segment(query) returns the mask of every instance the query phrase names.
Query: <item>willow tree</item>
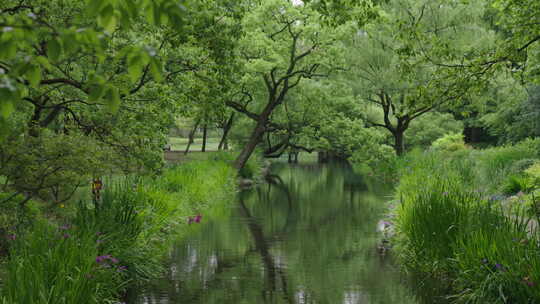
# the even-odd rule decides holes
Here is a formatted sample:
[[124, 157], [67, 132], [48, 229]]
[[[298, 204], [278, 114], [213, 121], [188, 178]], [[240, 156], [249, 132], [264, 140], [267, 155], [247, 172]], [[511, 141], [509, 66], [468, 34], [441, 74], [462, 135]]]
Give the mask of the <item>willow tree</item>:
[[[415, 119], [443, 105], [463, 100], [469, 93], [471, 78], [461, 77], [448, 67], [437, 63], [440, 56], [451, 57], [460, 60], [477, 53], [481, 53], [494, 44], [494, 36], [481, 25], [484, 8], [481, 3], [465, 3], [448, 0], [427, 1], [393, 0], [382, 7], [381, 18], [367, 26], [354, 37], [349, 59], [353, 64], [347, 76], [351, 78], [358, 98], [366, 105], [366, 110], [373, 109], [379, 114], [371, 117], [369, 125], [386, 129], [393, 136], [395, 153], [401, 155], [405, 148], [404, 133]], [[439, 53], [444, 48], [444, 54]]]
[[244, 67], [240, 80], [244, 102], [228, 101], [227, 104], [236, 110], [246, 115], [256, 123], [247, 142], [243, 148], [235, 163], [237, 169], [243, 168], [245, 164], [266, 132], [272, 129], [271, 117], [274, 110], [282, 105], [289, 93], [300, 85], [304, 79], [310, 79], [327, 76], [338, 67], [343, 65], [341, 58], [343, 49], [342, 38], [350, 28], [346, 25], [333, 28], [325, 27], [321, 24], [320, 14], [308, 6], [300, 5], [295, 5], [287, 1], [275, 0], [262, 2], [258, 5], [244, 17], [242, 22], [244, 34], [239, 43], [238, 52], [239, 59]]

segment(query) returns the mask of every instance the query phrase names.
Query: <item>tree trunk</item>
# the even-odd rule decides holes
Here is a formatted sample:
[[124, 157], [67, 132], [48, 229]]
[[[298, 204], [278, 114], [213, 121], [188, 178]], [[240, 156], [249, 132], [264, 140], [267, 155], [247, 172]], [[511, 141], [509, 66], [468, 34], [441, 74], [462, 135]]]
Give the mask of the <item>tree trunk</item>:
[[393, 132], [394, 139], [395, 145], [394, 143], [394, 147], [396, 154], [396, 155], [401, 156], [405, 152], [404, 137], [404, 130], [395, 130], [397, 131]]
[[266, 130], [266, 126], [267, 119], [262, 119], [258, 121], [256, 126], [252, 133], [248, 142], [244, 147], [240, 154], [237, 158], [235, 162], [235, 168], [239, 170], [243, 168], [247, 162], [249, 158], [259, 143]]
[[240, 154], [235, 161], [235, 165], [234, 166], [237, 170], [241, 170], [245, 165], [258, 144], [259, 144], [263, 136], [266, 131], [266, 126], [269, 120], [270, 115], [274, 109], [280, 102], [275, 100], [270, 100], [263, 111], [258, 117], [257, 123], [255, 128], [253, 131], [247, 144], [245, 145]]
[[328, 159], [327, 152], [323, 151], [319, 151], [321, 152], [318, 152], [318, 163], [326, 163]]
[[202, 147], [201, 151], [204, 152], [206, 152], [207, 135], [207, 124], [205, 124], [203, 128], [203, 136]]
[[187, 155], [189, 151], [190, 147], [194, 140], [194, 136], [197, 129], [200, 121], [197, 121], [194, 127], [190, 133], [189, 132], [188, 140], [188, 144], [185, 150], [184, 154]]
[[234, 111], [230, 116], [228, 120], [223, 129], [223, 134], [218, 147], [218, 150], [228, 150], [228, 146], [227, 137], [229, 132], [232, 127], [233, 120], [235, 115]]

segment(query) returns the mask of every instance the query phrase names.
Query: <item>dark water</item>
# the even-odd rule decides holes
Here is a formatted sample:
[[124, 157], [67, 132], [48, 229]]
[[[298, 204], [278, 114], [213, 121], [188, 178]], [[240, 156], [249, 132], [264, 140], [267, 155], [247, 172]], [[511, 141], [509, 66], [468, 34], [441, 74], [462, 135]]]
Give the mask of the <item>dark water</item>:
[[206, 218], [188, 238], [178, 243], [170, 254], [168, 276], [141, 292], [133, 303], [196, 303], [200, 304], [283, 303], [321, 303], [366, 304], [371, 303], [400, 304], [417, 303], [389, 259], [380, 257], [376, 251], [376, 225], [384, 209], [383, 203], [388, 193], [381, 185], [368, 183], [345, 166], [331, 165], [301, 164], [296, 166], [278, 165], [272, 169], [276, 176], [274, 182], [240, 194], [238, 200], [222, 214], [211, 219]]

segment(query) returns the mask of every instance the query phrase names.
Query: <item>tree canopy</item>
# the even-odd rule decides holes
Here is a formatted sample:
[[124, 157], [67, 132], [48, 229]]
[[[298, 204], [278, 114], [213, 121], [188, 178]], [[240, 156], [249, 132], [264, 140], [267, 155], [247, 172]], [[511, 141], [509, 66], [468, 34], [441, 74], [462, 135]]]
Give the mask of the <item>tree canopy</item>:
[[[302, 151], [328, 153], [341, 158], [363, 159], [362, 153], [386, 154], [391, 145], [398, 155], [415, 146], [426, 146], [445, 133], [485, 134], [480, 137], [499, 142], [514, 141], [538, 134], [537, 117], [537, 89], [540, 72], [540, 28], [535, 18], [540, 11], [540, 5], [534, 0], [429, 1], [395, 0], [380, 1], [288, 0], [195, 1], [151, 0], [104, 1], [53, 0], [49, 1], [7, 0], [0, 4], [0, 173], [7, 187], [29, 197], [39, 196], [60, 201], [91, 176], [119, 170], [157, 173], [163, 165], [163, 148], [177, 120], [189, 121], [192, 134], [199, 128], [217, 128], [221, 130], [220, 148], [224, 147], [230, 135], [238, 153], [235, 166], [240, 169], [258, 148], [264, 157], [278, 157], [285, 153]], [[22, 163], [29, 164], [24, 171], [16, 169]], [[87, 167], [77, 165], [84, 159]], [[480, 136], [465, 136], [471, 140]]]

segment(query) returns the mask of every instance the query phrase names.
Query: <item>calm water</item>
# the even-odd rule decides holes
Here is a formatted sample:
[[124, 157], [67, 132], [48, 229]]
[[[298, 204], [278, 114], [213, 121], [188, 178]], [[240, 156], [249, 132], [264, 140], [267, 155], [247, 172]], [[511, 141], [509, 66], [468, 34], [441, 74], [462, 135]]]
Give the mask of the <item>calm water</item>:
[[190, 237], [178, 243], [170, 255], [168, 276], [140, 293], [134, 303], [201, 303], [208, 304], [271, 303], [386, 304], [397, 303], [401, 304], [416, 303], [411, 293], [406, 287], [389, 259], [380, 257], [376, 251], [376, 225], [383, 211], [383, 203], [388, 192], [376, 185], [368, 186], [362, 178], [356, 175], [348, 168], [335, 165], [300, 164], [292, 166], [279, 164], [272, 169], [276, 176], [274, 182], [239, 194], [239, 199], [222, 214], [211, 219], [207, 217], [194, 230]]

